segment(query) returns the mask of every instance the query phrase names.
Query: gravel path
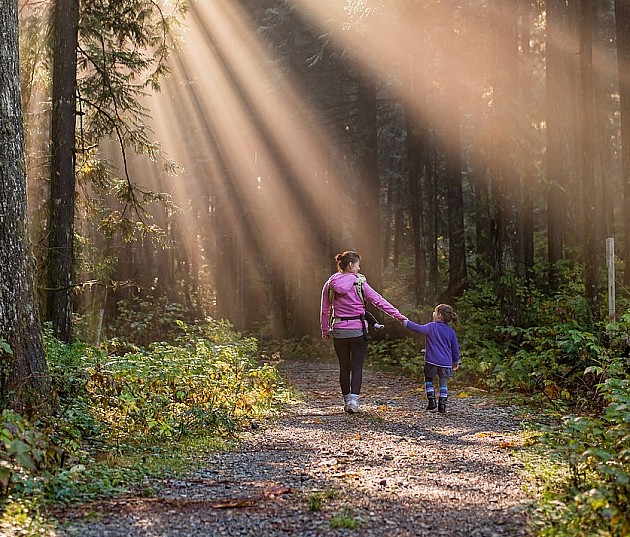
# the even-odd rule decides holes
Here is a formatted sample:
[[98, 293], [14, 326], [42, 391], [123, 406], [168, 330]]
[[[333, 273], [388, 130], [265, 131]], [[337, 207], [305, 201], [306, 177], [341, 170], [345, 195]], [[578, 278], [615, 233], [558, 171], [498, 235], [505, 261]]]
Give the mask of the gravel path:
[[280, 418], [245, 436], [240, 450], [213, 454], [204, 469], [184, 479], [169, 480], [155, 498], [130, 497], [96, 503], [66, 512], [60, 536], [103, 537], [166, 536], [397, 536], [464, 536], [468, 537], [529, 536], [525, 512], [528, 501], [521, 489], [521, 467], [512, 452], [519, 446], [518, 421], [511, 409], [496, 406], [473, 390], [452, 390], [446, 415], [424, 411], [425, 403], [419, 384], [387, 373], [365, 371], [361, 415], [343, 414], [338, 389], [336, 364], [288, 361], [279, 364], [279, 368], [304, 396]]

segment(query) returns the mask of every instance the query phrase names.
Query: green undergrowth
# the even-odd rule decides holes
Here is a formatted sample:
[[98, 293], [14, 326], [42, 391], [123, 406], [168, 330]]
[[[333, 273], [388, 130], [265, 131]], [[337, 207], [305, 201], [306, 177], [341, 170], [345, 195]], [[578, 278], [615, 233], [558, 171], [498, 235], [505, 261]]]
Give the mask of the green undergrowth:
[[[454, 304], [461, 320], [454, 327], [458, 335], [462, 357], [461, 366], [452, 381], [453, 388], [474, 387], [488, 391], [499, 401], [521, 406], [528, 421], [523, 423], [527, 446], [517, 453], [526, 463], [527, 492], [534, 500], [531, 517], [537, 536], [575, 537], [579, 536], [626, 537], [630, 534], [630, 311], [627, 301], [618, 301], [618, 321], [593, 323], [589, 318], [580, 279], [567, 277], [565, 285], [553, 295], [544, 294], [533, 284], [517, 284], [519, 326], [505, 326], [502, 321], [501, 302], [497, 287], [487, 282], [471, 287]], [[396, 370], [421, 382], [424, 361], [422, 336], [414, 336], [401, 339], [382, 338], [371, 342], [369, 361], [371, 367]], [[428, 315], [416, 313], [419, 322], [428, 322]]]
[[[0, 486], [1, 504], [0, 533], [10, 527], [18, 527], [21, 534], [45, 534], [46, 523], [40, 514], [46, 508], [114, 496], [133, 489], [137, 493], [151, 494], [156, 478], [186, 472], [201, 464], [208, 452], [228, 448], [241, 432], [250, 429], [255, 421], [273, 415], [288, 401], [290, 394], [272, 363], [262, 357], [255, 340], [234, 332], [228, 323], [210, 320], [196, 327], [180, 323], [181, 335], [172, 343], [154, 343], [145, 348], [112, 342], [98, 348], [82, 344], [65, 345], [46, 334], [46, 353], [56, 395], [56, 413], [31, 421], [7, 409], [0, 418]], [[128, 352], [117, 354], [122, 347]]]
[[537, 428], [537, 440], [519, 454], [526, 463], [529, 484], [528, 491], [535, 499], [532, 519], [538, 535], [544, 537], [577, 537], [587, 535], [606, 537], [627, 537], [630, 532], [630, 380], [612, 377], [597, 386], [597, 395], [603, 399], [604, 408], [602, 412], [588, 415], [565, 414]]

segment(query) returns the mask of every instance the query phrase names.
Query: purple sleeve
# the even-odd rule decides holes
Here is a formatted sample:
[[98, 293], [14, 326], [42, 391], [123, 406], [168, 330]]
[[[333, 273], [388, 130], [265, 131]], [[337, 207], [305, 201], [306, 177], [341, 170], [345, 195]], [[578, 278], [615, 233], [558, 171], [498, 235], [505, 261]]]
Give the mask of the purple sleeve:
[[365, 282], [363, 285], [363, 292], [367, 301], [377, 307], [385, 313], [401, 322], [408, 319], [396, 308], [385, 299]]
[[405, 321], [403, 324], [405, 327], [413, 331], [421, 333], [425, 335], [429, 335], [430, 331], [430, 323], [428, 324], [423, 324], [423, 325], [410, 321]]

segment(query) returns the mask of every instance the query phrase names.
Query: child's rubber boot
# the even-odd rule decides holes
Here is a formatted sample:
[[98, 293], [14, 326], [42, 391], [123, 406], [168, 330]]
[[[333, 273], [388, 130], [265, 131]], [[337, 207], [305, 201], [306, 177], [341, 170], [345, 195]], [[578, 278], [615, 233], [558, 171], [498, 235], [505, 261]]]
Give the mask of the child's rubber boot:
[[447, 412], [446, 411], [446, 406], [447, 398], [445, 397], [440, 397], [438, 403], [438, 412], [443, 413]]
[[437, 408], [436, 398], [433, 396], [429, 396], [428, 399], [428, 404], [426, 408], [427, 411], [434, 410]]

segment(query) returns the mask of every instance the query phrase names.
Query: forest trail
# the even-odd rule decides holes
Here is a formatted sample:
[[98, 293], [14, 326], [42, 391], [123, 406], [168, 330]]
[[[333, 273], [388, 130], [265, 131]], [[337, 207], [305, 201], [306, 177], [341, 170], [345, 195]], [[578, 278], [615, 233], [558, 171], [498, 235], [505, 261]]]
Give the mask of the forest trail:
[[183, 536], [452, 536], [483, 537], [531, 535], [526, 518], [528, 500], [522, 490], [521, 465], [512, 453], [521, 444], [517, 419], [512, 409], [496, 406], [481, 393], [470, 390], [452, 390], [447, 414], [424, 411], [426, 404], [419, 383], [388, 373], [365, 371], [361, 414], [345, 415], [340, 404], [337, 364], [332, 362], [283, 361], [277, 366], [304, 398], [295, 402], [281, 417], [246, 435], [239, 450], [211, 454], [205, 468], [185, 478], [167, 480], [154, 498], [126, 497], [69, 509], [64, 514], [59, 535], [88, 537]]

